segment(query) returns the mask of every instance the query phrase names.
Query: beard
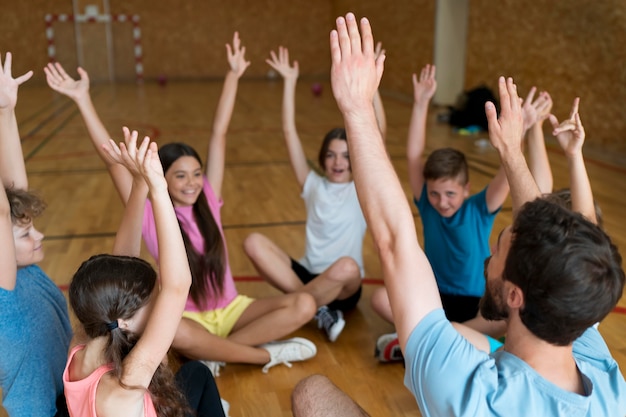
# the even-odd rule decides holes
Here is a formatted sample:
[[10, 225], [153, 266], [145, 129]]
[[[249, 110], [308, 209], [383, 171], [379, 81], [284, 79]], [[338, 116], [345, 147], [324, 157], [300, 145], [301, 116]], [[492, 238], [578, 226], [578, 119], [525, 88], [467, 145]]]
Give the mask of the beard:
[[502, 298], [502, 292], [501, 290], [502, 286], [490, 281], [486, 278], [486, 290], [479, 303], [479, 309], [480, 313], [485, 319], [494, 321], [499, 320], [507, 319], [509, 315], [508, 312], [507, 307]]

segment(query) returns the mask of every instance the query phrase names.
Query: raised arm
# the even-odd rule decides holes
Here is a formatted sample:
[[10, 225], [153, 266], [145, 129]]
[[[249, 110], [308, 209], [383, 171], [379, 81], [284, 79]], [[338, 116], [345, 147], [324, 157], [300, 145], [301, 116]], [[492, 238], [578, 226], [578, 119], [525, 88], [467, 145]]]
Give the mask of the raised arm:
[[[379, 129], [381, 133], [384, 142], [386, 141], [387, 131], [387, 123], [385, 111], [379, 89], [377, 89], [375, 94], [373, 103], [377, 121]], [[375, 54], [376, 58], [385, 55], [385, 49], [382, 48], [382, 42], [377, 42], [375, 50]]]
[[411, 331], [427, 313], [441, 306], [438, 290], [431, 267], [419, 245], [410, 208], [403, 190], [385, 149], [375, 117], [372, 100], [382, 75], [384, 56], [375, 59], [371, 28], [367, 19], [361, 19], [362, 40], [353, 14], [349, 13], [345, 18], [337, 18], [337, 29], [331, 32], [330, 43], [332, 61], [331, 78], [333, 92], [344, 118], [350, 148], [352, 169], [360, 203], [379, 254], [401, 347], [404, 347]]
[[3, 66], [0, 55], [0, 176], [4, 187], [9, 187], [28, 190], [28, 183], [15, 112], [15, 108], [17, 101], [19, 85], [31, 78], [34, 72], [30, 71], [18, 78], [13, 78], [12, 73], [12, 54], [7, 51]]
[[424, 182], [423, 170], [425, 162], [423, 156], [425, 147], [427, 118], [430, 101], [436, 90], [437, 85], [435, 77], [436, 73], [436, 66], [428, 64], [420, 70], [419, 79], [415, 72], [412, 77], [414, 96], [414, 100], [409, 128], [407, 144], [407, 152], [409, 181], [413, 195], [416, 199], [420, 198]]
[[137, 343], [124, 360], [121, 382], [127, 386], [135, 386], [148, 387], [154, 373], [169, 349], [181, 318], [191, 283], [191, 275], [179, 226], [168, 192], [156, 144], [145, 139], [139, 148], [133, 147], [109, 145], [109, 152], [117, 154], [119, 159], [128, 167], [132, 164], [141, 172], [149, 188], [153, 204], [159, 247], [159, 262], [160, 290], [157, 294], [144, 331]]
[[230, 68], [224, 80], [224, 84], [215, 115], [211, 137], [209, 143], [206, 170], [206, 176], [214, 191], [217, 196], [221, 198], [221, 192], [224, 174], [226, 137], [234, 106], [238, 87], [238, 81], [250, 64], [250, 62], [245, 60], [245, 52], [246, 48], [241, 46], [238, 32], [235, 32], [233, 38], [233, 45], [226, 44], [227, 56]]
[[128, 170], [122, 165], [111, 160], [107, 152], [105, 152], [103, 146], [108, 146], [109, 142], [110, 136], [99, 117], [92, 102], [89, 91], [90, 87], [88, 73], [80, 67], [77, 69], [80, 79], [76, 80], [70, 77], [59, 63], [54, 64], [50, 63], [44, 69], [48, 85], [54, 90], [68, 97], [74, 101], [78, 107], [88, 131], [94, 147], [103, 161], [106, 165], [110, 175], [123, 203], [126, 204], [129, 196], [133, 181], [132, 176]]
[[511, 78], [500, 77], [498, 82], [501, 108], [500, 118], [497, 114], [495, 106], [492, 102], [486, 102], [485, 107], [488, 123], [490, 141], [499, 153], [501, 163], [510, 187], [514, 215], [525, 202], [531, 201], [540, 196], [541, 194], [529, 170], [522, 152], [521, 143], [524, 130], [523, 113], [516, 86]]
[[[110, 151], [114, 149], [116, 145], [114, 141], [110, 140], [110, 146], [103, 146], [103, 150], [117, 163], [125, 166], [131, 173], [133, 177], [133, 181], [130, 195], [125, 207], [124, 213], [116, 234], [113, 249], [113, 254], [139, 257], [141, 248], [142, 226], [144, 210], [148, 191], [148, 186], [141, 172], [134, 163], [128, 156], [128, 149], [133, 149], [137, 147], [137, 140], [138, 134], [135, 130], [131, 133], [127, 127], [123, 127], [124, 137], [124, 143], [120, 143], [119, 148], [121, 149], [120, 153]], [[149, 141], [149, 137], [145, 137], [143, 141]]]
[[[546, 149], [543, 130], [543, 124], [549, 115], [553, 104], [550, 95], [546, 92], [541, 92], [536, 100], [532, 100], [537, 88], [532, 87], [523, 105], [525, 119], [528, 117], [535, 122], [527, 130], [527, 141], [528, 163], [531, 173], [537, 185], [542, 193], [551, 193], [553, 186], [553, 177]], [[527, 117], [528, 111], [530, 113]]]
[[596, 225], [597, 221], [592, 190], [588, 175], [586, 169], [582, 152], [582, 149], [585, 137], [585, 132], [578, 112], [579, 102], [579, 98], [575, 98], [569, 118], [565, 120], [559, 125], [557, 118], [553, 115], [550, 115], [550, 120], [554, 129], [553, 132], [564, 151], [568, 162], [570, 178], [570, 188], [572, 203], [572, 210], [582, 214]]
[[11, 216], [11, 210], [4, 185], [0, 193], [0, 245], [2, 245], [2, 250], [0, 253], [0, 267], [2, 272], [0, 275], [0, 288], [7, 290], [11, 290], [15, 289], [17, 269], [15, 246], [15, 239], [13, 233], [13, 226]]
[[283, 77], [284, 82], [282, 112], [282, 121], [283, 131], [293, 171], [300, 187], [303, 187], [310, 170], [301, 142], [296, 129], [295, 118], [295, 90], [299, 72], [298, 62], [294, 61], [292, 66], [289, 62], [289, 53], [287, 48], [280, 46], [278, 52], [278, 56], [273, 50], [270, 53], [271, 58], [265, 61]]

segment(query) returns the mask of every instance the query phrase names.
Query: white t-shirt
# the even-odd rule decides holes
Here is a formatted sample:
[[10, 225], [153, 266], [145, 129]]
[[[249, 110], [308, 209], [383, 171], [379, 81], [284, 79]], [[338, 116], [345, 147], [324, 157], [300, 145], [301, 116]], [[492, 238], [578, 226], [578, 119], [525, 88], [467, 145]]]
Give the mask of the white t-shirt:
[[347, 256], [353, 258], [359, 266], [362, 277], [364, 273], [362, 247], [366, 224], [357, 196], [355, 186], [353, 181], [345, 183], [333, 183], [311, 170], [305, 181], [301, 196], [305, 201], [307, 213], [306, 230], [306, 244], [305, 255], [299, 262], [312, 273], [318, 274], [323, 272], [340, 257]]

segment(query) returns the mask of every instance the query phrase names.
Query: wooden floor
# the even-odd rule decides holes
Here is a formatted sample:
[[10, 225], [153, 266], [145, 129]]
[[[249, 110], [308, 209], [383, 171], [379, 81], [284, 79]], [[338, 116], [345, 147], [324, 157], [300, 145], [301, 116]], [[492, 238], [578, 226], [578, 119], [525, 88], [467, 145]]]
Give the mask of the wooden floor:
[[[31, 188], [39, 190], [48, 203], [48, 210], [35, 224], [46, 236], [44, 244], [46, 257], [41, 266], [62, 287], [66, 286], [79, 264], [90, 255], [110, 251], [115, 231], [121, 216], [121, 205], [106, 171], [92, 148], [81, 119], [73, 103], [42, 86], [25, 84], [20, 90], [17, 113]], [[237, 284], [241, 293], [258, 297], [276, 293], [264, 283], [243, 278], [257, 275], [240, 248], [243, 240], [250, 232], [263, 232], [296, 257], [303, 253], [305, 212], [283, 143], [280, 115], [282, 83], [243, 80], [240, 87], [227, 145], [227, 163], [223, 193], [225, 201], [222, 214], [233, 274], [241, 278]], [[403, 364], [380, 364], [373, 356], [375, 340], [380, 334], [392, 331], [393, 327], [373, 314], [368, 297], [380, 282], [380, 267], [368, 235], [363, 249], [367, 279], [358, 308], [347, 315], [347, 326], [337, 342], [331, 344], [312, 322], [294, 334], [312, 339], [318, 347], [318, 357], [304, 363], [297, 363], [290, 369], [280, 365], [263, 374], [259, 366], [228, 364], [217, 380], [222, 396], [231, 403], [230, 415], [235, 417], [290, 416], [290, 392], [298, 380], [313, 373], [324, 373], [357, 400], [372, 416], [420, 416], [414, 398], [403, 387]], [[195, 146], [204, 156], [221, 82], [169, 83], [165, 88], [156, 84], [100, 85], [92, 87], [95, 105], [114, 139], [120, 139], [122, 125], [139, 130], [161, 143], [183, 141]], [[626, 227], [622, 217], [626, 200], [626, 167], [611, 165], [598, 160], [587, 162], [596, 198], [603, 209], [606, 229], [623, 251], [626, 246]], [[301, 81], [297, 99], [297, 124], [307, 156], [314, 161], [323, 135], [331, 128], [342, 124], [328, 84], [320, 97], [312, 96], [307, 81]], [[482, 189], [497, 169], [499, 159], [492, 149], [475, 146], [475, 141], [486, 136], [459, 136], [446, 125], [436, 123], [434, 109], [429, 120], [428, 151], [439, 146], [453, 146], [465, 151], [470, 161], [472, 192]], [[410, 113], [410, 101], [393, 94], [383, 94], [388, 120], [388, 149], [409, 198], [405, 156], [405, 143]], [[599, 328], [622, 369], [626, 369], [626, 300], [622, 299], [616, 312], [610, 314]], [[549, 153], [555, 177], [555, 188], [567, 186], [565, 161], [556, 144], [550, 142]], [[512, 219], [508, 200], [494, 225], [494, 235]], [[418, 236], [422, 236], [420, 220], [416, 217]]]

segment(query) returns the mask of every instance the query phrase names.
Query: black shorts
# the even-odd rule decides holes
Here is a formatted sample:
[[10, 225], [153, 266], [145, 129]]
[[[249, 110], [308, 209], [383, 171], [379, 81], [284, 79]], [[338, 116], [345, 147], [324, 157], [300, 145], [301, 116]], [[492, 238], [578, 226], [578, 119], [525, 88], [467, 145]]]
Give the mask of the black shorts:
[[[347, 298], [341, 300], [337, 299], [327, 305], [329, 309], [347, 311], [355, 308], [361, 296], [362, 290], [362, 286], [359, 286], [358, 290], [353, 294]], [[291, 259], [291, 268], [303, 284], [307, 284], [320, 274], [313, 274], [305, 267], [293, 259]]]
[[478, 312], [480, 297], [444, 294], [441, 294], [442, 305], [448, 320], [461, 323], [471, 319], [475, 318]]

